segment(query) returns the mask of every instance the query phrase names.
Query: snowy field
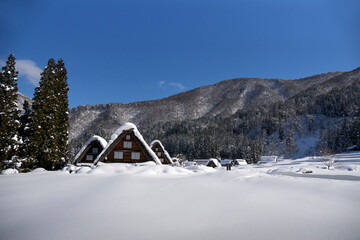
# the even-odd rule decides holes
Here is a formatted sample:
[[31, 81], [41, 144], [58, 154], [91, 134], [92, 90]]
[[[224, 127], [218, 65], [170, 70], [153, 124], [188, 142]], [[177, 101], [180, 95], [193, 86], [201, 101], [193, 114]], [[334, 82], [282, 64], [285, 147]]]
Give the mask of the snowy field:
[[306, 158], [294, 160], [281, 160], [277, 163], [242, 166], [231, 171], [201, 167], [184, 168], [146, 164], [142, 166], [134, 166], [122, 164], [103, 164], [94, 169], [86, 168], [79, 169], [76, 174], [65, 171], [49, 172], [38, 170], [30, 173], [6, 175], [0, 176], [0, 240], [13, 239], [39, 240], [58, 239], [252, 239], [360, 239], [360, 152], [336, 155], [337, 160], [329, 171], [318, 158]]

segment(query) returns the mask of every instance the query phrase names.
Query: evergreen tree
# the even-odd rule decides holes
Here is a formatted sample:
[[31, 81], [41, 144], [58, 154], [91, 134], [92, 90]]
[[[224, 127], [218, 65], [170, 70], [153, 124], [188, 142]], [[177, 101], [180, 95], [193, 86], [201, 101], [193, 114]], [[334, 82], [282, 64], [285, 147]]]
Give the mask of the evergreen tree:
[[357, 117], [357, 118], [354, 123], [353, 125], [352, 136], [352, 142], [359, 147], [360, 147], [360, 117]]
[[31, 141], [32, 157], [36, 159], [37, 166], [50, 170], [54, 170], [62, 168], [68, 160], [68, 97], [67, 72], [63, 60], [59, 60], [57, 64], [54, 59], [50, 59], [47, 66], [41, 75], [39, 86], [35, 90], [33, 101], [31, 117], [31, 135], [30, 137]]
[[13, 54], [11, 54], [2, 69], [0, 76], [0, 166], [1, 169], [5, 160], [10, 160], [14, 156], [16, 156], [18, 147], [18, 139], [19, 117], [19, 111], [17, 105], [17, 94], [18, 90], [17, 85], [17, 79], [18, 73], [15, 66], [15, 58]]
[[260, 159], [262, 155], [263, 152], [261, 140], [260, 139], [256, 139], [251, 143], [251, 147], [250, 162], [252, 163], [256, 163], [261, 160]]
[[29, 148], [30, 150], [30, 126], [31, 120], [30, 116], [31, 112], [31, 108], [29, 102], [25, 99], [23, 106], [23, 113], [20, 118], [19, 138], [20, 139], [19, 154], [19, 158], [25, 159], [24, 158], [29, 158], [30, 153]]
[[55, 114], [56, 110], [54, 107], [55, 105], [54, 82], [56, 71], [56, 64], [54, 59], [50, 59], [47, 66], [41, 74], [39, 85], [35, 90], [32, 107], [33, 109], [31, 116], [32, 121], [30, 126], [31, 128], [31, 143], [32, 157], [36, 159], [37, 166], [42, 167], [48, 170], [54, 170], [53, 159], [56, 155], [54, 154], [56, 146], [56, 142], [55, 138], [56, 130]]
[[68, 129], [69, 125], [68, 108], [68, 90], [69, 90], [67, 82], [67, 72], [64, 63], [61, 58], [56, 65], [56, 76], [54, 84], [54, 92], [56, 97], [55, 102], [55, 106], [54, 106], [56, 110], [55, 115], [55, 119], [56, 134], [55, 138], [56, 144], [55, 155], [56, 157], [55, 168], [61, 168], [68, 160]]
[[297, 145], [295, 141], [294, 142], [293, 137], [294, 133], [293, 132], [289, 130], [287, 136], [287, 138], [285, 140], [285, 145], [288, 157], [289, 156], [290, 156], [295, 153], [298, 149], [297, 150]]

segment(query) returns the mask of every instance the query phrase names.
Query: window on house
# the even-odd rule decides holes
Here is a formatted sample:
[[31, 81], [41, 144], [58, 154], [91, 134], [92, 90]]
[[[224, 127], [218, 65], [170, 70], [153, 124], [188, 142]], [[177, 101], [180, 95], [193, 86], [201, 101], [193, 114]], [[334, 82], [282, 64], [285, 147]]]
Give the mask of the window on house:
[[98, 154], [98, 148], [93, 148], [92, 151], [92, 153], [97, 154]]
[[155, 151], [158, 151], [158, 148], [155, 148]]
[[124, 141], [124, 143], [123, 147], [126, 148], [127, 148], [131, 149], [132, 147], [132, 142], [126, 141]]
[[161, 156], [161, 152], [159, 152], [157, 154], [159, 158]]
[[164, 158], [159, 158], [160, 162], [163, 163], [164, 163]]
[[140, 152], [132, 152], [131, 155], [131, 159], [134, 160], [140, 160]]
[[92, 161], [93, 159], [93, 155], [86, 155], [86, 160], [88, 161]]
[[117, 151], [115, 151], [114, 154], [114, 159], [123, 159], [123, 152]]
[[126, 135], [126, 140], [130, 140], [130, 135]]

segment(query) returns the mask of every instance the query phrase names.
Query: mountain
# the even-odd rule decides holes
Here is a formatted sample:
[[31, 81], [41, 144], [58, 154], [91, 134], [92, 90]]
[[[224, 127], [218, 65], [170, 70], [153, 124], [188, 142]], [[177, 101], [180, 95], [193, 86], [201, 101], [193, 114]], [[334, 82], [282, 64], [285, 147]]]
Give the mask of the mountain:
[[32, 100], [32, 99], [26, 96], [19, 92], [17, 92], [18, 96], [18, 98], [17, 105], [20, 110], [24, 109], [23, 108], [23, 105], [25, 100], [29, 102], [31, 106]]
[[75, 154], [78, 149], [92, 134], [96, 134], [108, 139], [112, 132], [121, 124], [128, 121], [135, 123], [142, 130], [146, 132], [151, 129], [154, 125], [158, 124], [162, 125], [168, 122], [180, 122], [205, 118], [231, 118], [240, 111], [245, 112], [249, 109], [253, 109], [259, 107], [270, 109], [273, 104], [279, 102], [284, 102], [304, 96], [310, 96], [314, 97], [328, 93], [334, 89], [343, 88], [351, 86], [354, 82], [359, 80], [359, 76], [360, 68], [347, 72], [331, 72], [300, 79], [292, 80], [252, 78], [241, 78], [222, 81], [216, 84], [201, 87], [165, 98], [158, 100], [137, 102], [126, 104], [116, 103], [93, 105], [80, 106], [70, 110], [70, 122], [69, 135], [71, 148], [69, 154]]

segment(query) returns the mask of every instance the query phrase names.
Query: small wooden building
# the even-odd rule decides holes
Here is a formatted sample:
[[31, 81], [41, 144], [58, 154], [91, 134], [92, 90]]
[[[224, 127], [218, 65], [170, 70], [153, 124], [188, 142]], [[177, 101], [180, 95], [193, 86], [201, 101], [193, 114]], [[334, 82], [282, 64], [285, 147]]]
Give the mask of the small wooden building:
[[234, 162], [234, 166], [248, 165], [247, 164], [247, 163], [245, 159], [235, 159]]
[[198, 165], [202, 165], [215, 168], [216, 167], [221, 167], [221, 165], [218, 160], [214, 158], [209, 158], [211, 159], [195, 159], [194, 162]]
[[169, 164], [174, 165], [174, 163], [172, 160], [172, 159], [168, 153], [165, 149], [161, 142], [159, 140], [155, 140], [151, 142], [150, 146], [151, 148], [155, 153], [159, 159], [162, 164]]
[[81, 163], [92, 164], [98, 156], [103, 150], [107, 144], [106, 140], [99, 136], [95, 135], [88, 140], [76, 155], [74, 159], [73, 160], [73, 164], [79, 164]]
[[225, 159], [220, 161], [221, 166], [226, 167], [232, 167], [234, 165], [234, 161], [230, 159]]
[[94, 163], [95, 165], [99, 162], [114, 163], [140, 163], [149, 161], [153, 161], [157, 164], [162, 164], [158, 158], [145, 141], [135, 125], [131, 123], [124, 123], [115, 131], [111, 137], [111, 139], [101, 154], [97, 158]]

